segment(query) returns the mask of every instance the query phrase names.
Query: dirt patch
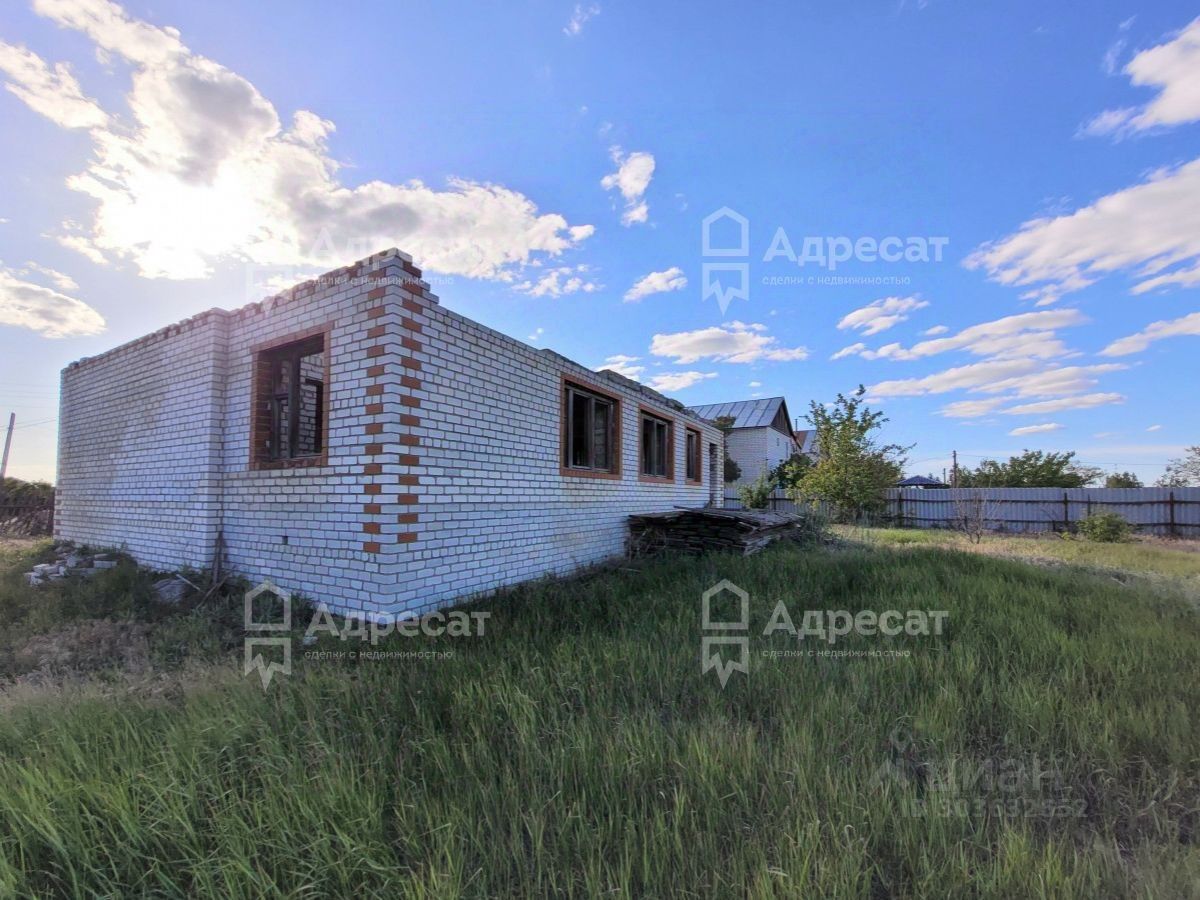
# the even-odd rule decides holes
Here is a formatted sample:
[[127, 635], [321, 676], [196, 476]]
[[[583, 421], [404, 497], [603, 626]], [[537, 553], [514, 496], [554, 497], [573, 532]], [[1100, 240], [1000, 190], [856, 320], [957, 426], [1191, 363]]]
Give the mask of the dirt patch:
[[49, 632], [34, 635], [15, 648], [11, 656], [11, 672], [17, 681], [43, 683], [69, 675], [95, 672], [104, 669], [118, 669], [133, 674], [145, 673], [150, 667], [148, 635], [151, 627], [146, 623], [103, 620], [86, 620]]

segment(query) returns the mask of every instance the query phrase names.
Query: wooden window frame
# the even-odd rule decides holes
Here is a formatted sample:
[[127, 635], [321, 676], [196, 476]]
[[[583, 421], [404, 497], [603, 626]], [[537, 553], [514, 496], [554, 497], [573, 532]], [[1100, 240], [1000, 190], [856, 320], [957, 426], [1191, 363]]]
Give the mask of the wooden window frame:
[[[638, 480], [645, 483], [669, 484], [674, 482], [675, 478], [674, 466], [675, 462], [675, 422], [671, 417], [650, 407], [639, 405], [637, 451], [637, 464]], [[643, 422], [647, 417], [667, 426], [666, 475], [647, 475], [643, 473], [642, 440]]]
[[[292, 333], [252, 346], [251, 429], [249, 464], [251, 470], [287, 470], [328, 465], [331, 382], [331, 324], [327, 324]], [[311, 341], [320, 336], [324, 358], [324, 370], [319, 412], [321, 447], [319, 454], [283, 459], [270, 458], [271, 413], [268, 392], [271, 386], [271, 370], [275, 355], [293, 345]]]
[[[703, 485], [704, 454], [703, 450], [704, 444], [700, 430], [686, 425], [684, 446], [685, 456], [685, 466], [684, 471], [685, 483], [693, 485]], [[687, 465], [689, 461], [693, 464], [696, 475], [695, 479], [687, 477]], [[694, 437], [695, 445], [694, 454], [688, 455], [688, 438]]]
[[[561, 476], [617, 480], [622, 477], [622, 404], [618, 396], [585, 380], [564, 374], [560, 377], [559, 390], [560, 416], [559, 464]], [[613, 408], [610, 430], [610, 446], [611, 468], [606, 470], [576, 467], [568, 464], [568, 451], [570, 416], [567, 392], [569, 388], [609, 401]]]

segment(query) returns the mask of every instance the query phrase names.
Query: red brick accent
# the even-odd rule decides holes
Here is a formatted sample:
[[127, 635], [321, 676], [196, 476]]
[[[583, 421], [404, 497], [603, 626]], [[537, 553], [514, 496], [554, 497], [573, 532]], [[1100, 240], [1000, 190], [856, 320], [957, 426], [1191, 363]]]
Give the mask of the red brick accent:
[[407, 446], [417, 446], [419, 442], [417, 435], [406, 434], [404, 435], [399, 435], [398, 440], [399, 444]]
[[402, 260], [401, 263], [402, 269], [417, 278], [421, 277], [422, 273], [420, 269], [411, 263]]
[[383, 364], [377, 364], [367, 368], [366, 375], [369, 378], [375, 378], [383, 376], [386, 370], [386, 366]]
[[378, 307], [373, 307], [367, 310], [367, 315], [369, 319], [374, 319], [382, 317], [386, 314], [386, 308], [382, 306], [376, 306]]
[[385, 289], [380, 287], [381, 288], [375, 288], [368, 292], [367, 297], [368, 301], [373, 301], [382, 299], [385, 295]]
[[419, 456], [408, 454], [398, 455], [397, 461], [400, 466], [415, 466], [419, 465]]
[[363, 513], [370, 515], [377, 515], [381, 514], [381, 505], [376, 503], [368, 503], [363, 505]]
[[406, 407], [415, 408], [420, 408], [421, 402], [419, 398], [408, 396], [402, 396], [400, 399], [401, 404]]
[[378, 325], [368, 329], [366, 336], [369, 339], [375, 339], [383, 336], [386, 332], [386, 325]]
[[364, 414], [372, 416], [383, 414], [383, 403], [371, 403], [364, 406]]
[[362, 526], [363, 532], [369, 534], [381, 534], [381, 528], [380, 523], [374, 522], [364, 522]]
[[384, 386], [381, 384], [368, 385], [365, 391], [366, 396], [378, 396], [384, 394]]
[[414, 352], [419, 352], [423, 350], [423, 344], [419, 341], [406, 337], [402, 337], [401, 344], [404, 348]]
[[387, 349], [382, 345], [374, 345], [367, 349], [366, 354], [367, 358], [377, 358], [384, 355]]
[[406, 298], [402, 302], [402, 307], [410, 312], [419, 314], [424, 311], [421, 305], [412, 299]]
[[414, 532], [407, 532], [403, 533], [400, 533], [395, 536], [398, 543], [411, 543], [417, 541], [418, 535]]
[[369, 495], [379, 495], [382, 491], [382, 485], [377, 483], [370, 483], [364, 486], [364, 492]]
[[406, 375], [401, 375], [401, 386], [410, 389], [419, 389], [423, 386], [421, 380], [415, 377]]
[[364, 455], [378, 455], [383, 453], [383, 443], [371, 443], [364, 446]]
[[397, 524], [415, 524], [418, 520], [418, 514], [414, 512], [408, 512], [406, 513], [401, 513], [397, 515]]
[[416, 494], [398, 494], [396, 497], [396, 503], [399, 505], [415, 505], [419, 502]]
[[416, 427], [420, 425], [420, 419], [416, 416], [408, 414], [401, 414], [399, 418], [401, 425], [408, 427]]
[[420, 371], [422, 367], [420, 361], [409, 357], [401, 357], [401, 365], [405, 368], [411, 369], [416, 371]]
[[378, 542], [363, 542], [363, 548], [364, 552], [376, 554], [381, 551], [381, 544]]
[[422, 333], [422, 326], [419, 322], [407, 317], [403, 317], [401, 320], [400, 325], [402, 329], [415, 333]]
[[373, 423], [368, 423], [365, 427], [365, 433], [369, 435], [375, 435], [383, 433], [383, 424], [378, 422]]
[[415, 486], [419, 484], [419, 476], [414, 474], [398, 475], [398, 482], [400, 485], [411, 486]]

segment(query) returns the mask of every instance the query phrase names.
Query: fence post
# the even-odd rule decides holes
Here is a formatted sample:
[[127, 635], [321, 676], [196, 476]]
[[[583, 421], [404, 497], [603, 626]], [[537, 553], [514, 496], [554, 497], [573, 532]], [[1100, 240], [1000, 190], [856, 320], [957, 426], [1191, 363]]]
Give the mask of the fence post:
[[1063, 520], [1064, 524], [1063, 529], [1064, 533], [1069, 532], [1070, 517], [1069, 506], [1069, 494], [1064, 490], [1062, 501], [1063, 509]]
[[897, 496], [897, 516], [899, 527], [903, 528], [905, 526], [904, 505], [904, 495], [903, 488], [899, 488]]
[[1169, 510], [1169, 532], [1172, 537], [1177, 537], [1176, 519], [1175, 512], [1175, 497], [1173, 489], [1169, 494], [1168, 504]]

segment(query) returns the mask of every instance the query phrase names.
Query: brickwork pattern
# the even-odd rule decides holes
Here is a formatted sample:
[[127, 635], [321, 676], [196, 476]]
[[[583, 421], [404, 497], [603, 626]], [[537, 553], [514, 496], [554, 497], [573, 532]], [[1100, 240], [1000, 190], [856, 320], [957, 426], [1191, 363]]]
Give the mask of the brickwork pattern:
[[[398, 615], [434, 610], [462, 598], [549, 574], [564, 574], [623, 552], [629, 513], [721, 502], [721, 487], [714, 475], [724, 451], [722, 434], [675, 403], [614, 373], [595, 373], [548, 350], [537, 350], [442, 307], [408, 256], [392, 249], [234, 312], [214, 310], [63, 370], [57, 535], [77, 541], [126, 548], [144, 564], [162, 568], [210, 565], [220, 534], [227, 567], [256, 581], [265, 578], [346, 612]], [[317, 331], [325, 335], [327, 414], [324, 454], [309, 464], [271, 468], [254, 465], [254, 374], [260, 350]], [[595, 385], [619, 400], [621, 472], [615, 479], [584, 478], [561, 469], [561, 392], [564, 378]], [[673, 477], [665, 482], [639, 481], [638, 411], [641, 406], [671, 421], [675, 429]], [[705, 465], [700, 483], [685, 482], [684, 435], [687, 427], [700, 431]]]

